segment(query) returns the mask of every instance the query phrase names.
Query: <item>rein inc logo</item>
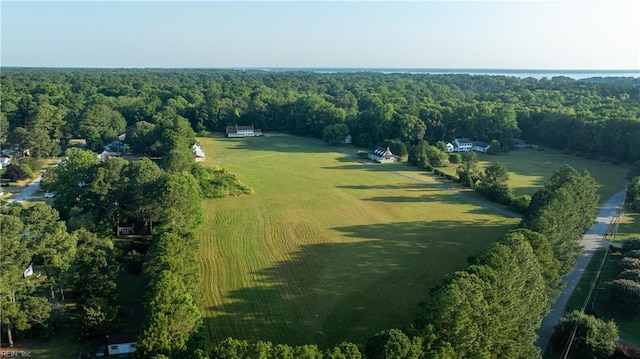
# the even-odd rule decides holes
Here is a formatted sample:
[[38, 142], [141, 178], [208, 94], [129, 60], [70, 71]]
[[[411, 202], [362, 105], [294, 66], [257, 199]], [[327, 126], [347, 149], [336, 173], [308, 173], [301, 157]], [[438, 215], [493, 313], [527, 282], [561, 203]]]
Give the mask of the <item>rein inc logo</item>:
[[30, 358], [32, 357], [31, 352], [25, 351], [13, 350], [15, 351], [4, 351], [0, 352], [0, 358]]

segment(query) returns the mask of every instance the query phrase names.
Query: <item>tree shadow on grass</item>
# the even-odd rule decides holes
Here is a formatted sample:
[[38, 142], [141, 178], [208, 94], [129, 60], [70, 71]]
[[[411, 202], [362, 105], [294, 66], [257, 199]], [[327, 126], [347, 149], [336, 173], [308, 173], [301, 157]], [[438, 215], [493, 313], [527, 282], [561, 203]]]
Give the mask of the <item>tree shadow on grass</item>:
[[[355, 185], [337, 186], [337, 188], [371, 190], [404, 190], [411, 194], [406, 196], [377, 196], [363, 199], [364, 201], [398, 203], [443, 203], [456, 205], [465, 204], [469, 204], [477, 207], [465, 211], [465, 213], [481, 214], [485, 215], [499, 213], [506, 216], [517, 218], [521, 216], [511, 211], [507, 207], [489, 201], [474, 193], [458, 192], [454, 192], [437, 184], [433, 185], [424, 183], [409, 183], [407, 184], [360, 185]], [[416, 196], [416, 192], [421, 192], [424, 194]]]
[[343, 163], [350, 163], [346, 165], [326, 166], [320, 168], [328, 169], [351, 170], [364, 170], [384, 172], [388, 172], [392, 173], [396, 170], [405, 170], [405, 168], [393, 168], [394, 164], [382, 164], [366, 160], [363, 160], [363, 162], [358, 161], [350, 157], [347, 156], [343, 157], [338, 157], [336, 161]]
[[234, 143], [227, 146], [231, 150], [280, 152], [289, 153], [320, 153], [335, 152], [335, 150], [328, 145], [309, 138], [290, 136], [283, 136], [271, 137], [264, 136], [260, 137], [230, 138], [218, 139], [218, 141]]
[[417, 190], [422, 190], [429, 189], [424, 184], [418, 183], [399, 183], [395, 184], [391, 184], [369, 185], [342, 185], [336, 186], [336, 188], [349, 189], [374, 190], [396, 190], [398, 189], [410, 191]]
[[416, 221], [339, 227], [331, 229], [343, 239], [334, 243], [318, 243], [303, 245], [285, 260], [276, 262], [269, 267], [245, 274], [252, 278], [251, 284], [227, 293], [223, 304], [207, 308], [216, 316], [204, 318], [210, 340], [215, 343], [229, 336], [251, 341], [264, 340], [295, 345], [314, 343], [324, 348], [333, 346], [343, 341], [351, 341], [363, 346], [366, 339], [381, 330], [408, 325], [417, 313], [419, 301], [426, 297], [429, 289], [438, 284], [445, 275], [466, 268], [468, 257], [477, 255], [505, 233], [509, 228], [484, 221]]
[[631, 238], [640, 238], [640, 211], [632, 212], [625, 212], [624, 216], [627, 217], [625, 220], [620, 222], [617, 229], [618, 233], [622, 234]]
[[345, 163], [350, 163], [348, 164], [332, 166], [325, 166], [321, 167], [322, 169], [337, 170], [356, 170], [373, 171], [382, 172], [386, 170], [379, 168], [381, 165], [373, 163], [369, 164], [367, 163], [361, 163], [353, 161], [345, 161]]

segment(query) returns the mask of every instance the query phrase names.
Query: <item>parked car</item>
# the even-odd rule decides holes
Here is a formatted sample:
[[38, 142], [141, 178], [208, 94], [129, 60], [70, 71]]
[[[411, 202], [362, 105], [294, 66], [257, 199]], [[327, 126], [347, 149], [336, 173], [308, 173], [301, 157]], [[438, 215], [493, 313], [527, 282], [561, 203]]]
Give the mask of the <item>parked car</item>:
[[98, 357], [102, 357], [106, 356], [106, 354], [107, 348], [106, 343], [101, 343], [96, 349], [95, 356]]
[[44, 198], [51, 198], [55, 197], [55, 194], [53, 193], [48, 192], [44, 194]]

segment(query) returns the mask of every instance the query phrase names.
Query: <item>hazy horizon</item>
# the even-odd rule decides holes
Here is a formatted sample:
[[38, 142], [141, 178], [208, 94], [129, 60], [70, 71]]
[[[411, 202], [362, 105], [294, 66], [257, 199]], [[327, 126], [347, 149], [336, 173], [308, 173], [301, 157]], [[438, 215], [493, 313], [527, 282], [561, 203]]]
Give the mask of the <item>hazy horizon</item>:
[[640, 23], [634, 18], [640, 11], [639, 2], [626, 0], [544, 1], [540, 2], [512, 1], [337, 2], [206, 1], [184, 2], [154, 1], [130, 2], [119, 1], [101, 2], [88, 0], [72, 2], [1, 1], [2, 39], [0, 66], [6, 67], [93, 68], [190, 68], [393, 69], [434, 69], [572, 71], [640, 70]]
[[148, 66], [48, 66], [34, 66], [4, 65], [0, 64], [0, 67], [8, 68], [67, 69], [183, 69], [239, 70], [332, 70], [373, 70], [377, 71], [386, 70], [399, 70], [408, 71], [412, 70], [457, 71], [485, 71], [508, 72], [523, 72], [527, 71], [538, 72], [606, 72], [614, 73], [619, 72], [625, 72], [640, 73], [640, 68], [623, 68], [619, 69], [591, 68], [575, 69], [577, 68], [484, 68], [462, 67], [451, 68], [441, 67], [390, 67], [386, 66], [372, 67], [341, 67], [335, 66], [331, 67], [323, 66], [307, 67], [301, 66], [297, 67], [281, 66], [177, 66], [152, 67]]

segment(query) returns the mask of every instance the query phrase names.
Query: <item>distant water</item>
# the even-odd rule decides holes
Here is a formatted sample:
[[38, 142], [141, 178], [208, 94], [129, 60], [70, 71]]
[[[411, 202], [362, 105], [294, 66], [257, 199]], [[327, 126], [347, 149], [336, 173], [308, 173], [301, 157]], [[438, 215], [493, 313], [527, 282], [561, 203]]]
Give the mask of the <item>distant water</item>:
[[576, 80], [595, 77], [627, 77], [640, 78], [640, 69], [636, 70], [551, 70], [529, 69], [430, 69], [408, 68], [252, 68], [247, 70], [256, 70], [280, 72], [287, 71], [306, 71], [318, 73], [340, 73], [371, 72], [388, 74], [395, 73], [420, 74], [457, 74], [478, 75], [509, 76], [521, 78], [534, 78], [536, 79], [549, 78], [560, 76], [568, 77]]

